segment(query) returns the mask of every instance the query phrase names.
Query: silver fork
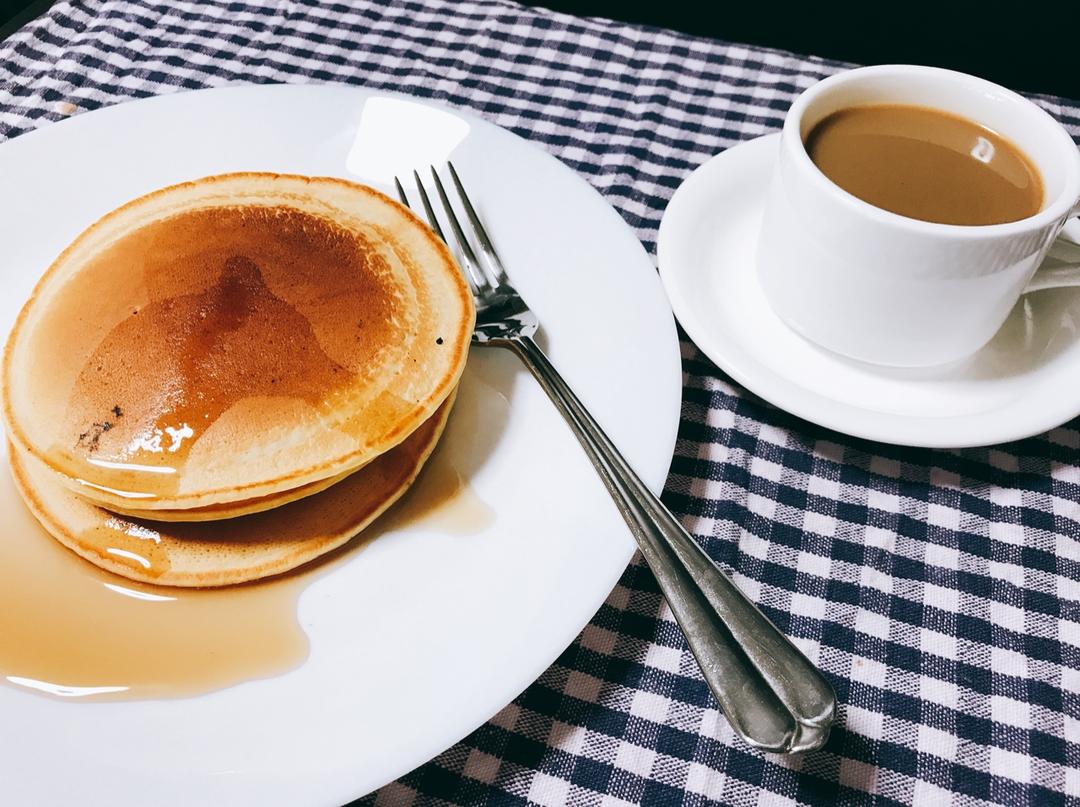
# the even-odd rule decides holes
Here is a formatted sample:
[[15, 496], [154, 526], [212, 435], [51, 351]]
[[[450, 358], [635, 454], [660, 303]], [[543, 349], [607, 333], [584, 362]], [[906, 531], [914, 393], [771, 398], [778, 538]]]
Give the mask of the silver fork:
[[[819, 748], [826, 742], [835, 712], [835, 694], [816, 668], [739, 590], [638, 477], [533, 339], [540, 322], [515, 289], [452, 164], [447, 167], [483, 259], [479, 259], [460, 223], [437, 171], [431, 167], [432, 180], [461, 253], [463, 267], [476, 300], [477, 314], [474, 343], [509, 348], [519, 356], [560, 411], [585, 450], [634, 535], [697, 660], [709, 686], [730, 724], [750, 745], [765, 751], [789, 753]], [[414, 179], [427, 219], [437, 234], [448, 243], [419, 174], [414, 171]], [[394, 178], [403, 205], [411, 206], [400, 180]]]

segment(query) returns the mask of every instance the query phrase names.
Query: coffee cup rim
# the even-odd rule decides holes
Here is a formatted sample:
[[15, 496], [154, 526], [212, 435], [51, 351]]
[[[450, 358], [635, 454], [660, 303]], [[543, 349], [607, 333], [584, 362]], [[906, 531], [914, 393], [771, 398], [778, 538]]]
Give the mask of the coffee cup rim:
[[[888, 64], [855, 68], [837, 73], [818, 82], [802, 92], [791, 106], [783, 124], [781, 146], [802, 170], [819, 188], [841, 200], [855, 212], [886, 225], [918, 232], [972, 238], [1012, 235], [1044, 227], [1080, 207], [1080, 151], [1064, 127], [1051, 115], [1029, 99], [1007, 88], [982, 78], [951, 69], [909, 64]], [[962, 225], [933, 222], [912, 218], [875, 206], [846, 191], [826, 176], [812, 161], [806, 149], [801, 132], [803, 118], [807, 110], [821, 95], [849, 82], [878, 77], [905, 75], [938, 76], [944, 81], [963, 82], [977, 89], [1020, 104], [1033, 110], [1043, 126], [1053, 130], [1065, 153], [1067, 143], [1074, 159], [1065, 159], [1061, 169], [1070, 172], [1062, 191], [1039, 211], [1025, 218], [1009, 222], [981, 225]], [[1038, 166], [1040, 172], [1045, 172], [1044, 166]]]

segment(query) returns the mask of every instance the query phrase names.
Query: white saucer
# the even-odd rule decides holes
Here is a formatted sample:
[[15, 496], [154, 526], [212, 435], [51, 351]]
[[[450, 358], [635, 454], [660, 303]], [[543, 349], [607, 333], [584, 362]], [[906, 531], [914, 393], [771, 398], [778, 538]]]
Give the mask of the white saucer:
[[[657, 238], [660, 275], [675, 314], [689, 336], [710, 359], [742, 385], [778, 407], [820, 425], [855, 436], [902, 445], [953, 448], [1000, 443], [1040, 433], [1080, 415], [1080, 289], [1057, 289], [1024, 295], [995, 339], [972, 357], [947, 366], [919, 370], [886, 368], [849, 360], [806, 341], [778, 320], [762, 294], [754, 262], [758, 230], [780, 135], [768, 135], [731, 148], [698, 167], [676, 191], [665, 212]], [[1080, 222], [1072, 220], [1066, 228], [1072, 241], [1080, 237]]]

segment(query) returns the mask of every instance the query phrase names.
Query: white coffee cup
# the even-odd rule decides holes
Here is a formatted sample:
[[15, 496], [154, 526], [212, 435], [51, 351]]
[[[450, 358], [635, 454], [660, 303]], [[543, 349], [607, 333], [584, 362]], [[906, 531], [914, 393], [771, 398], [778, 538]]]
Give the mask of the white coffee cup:
[[[982, 79], [944, 69], [903, 65], [886, 65], [851, 70], [823, 80], [799, 95], [786, 116], [758, 244], [757, 264], [763, 289], [776, 314], [805, 338], [848, 357], [879, 364], [915, 367], [947, 363], [975, 353], [996, 333], [1023, 292], [1053, 286], [1080, 285], [1080, 267], [1073, 265], [1037, 270], [1068, 217], [1080, 213], [1080, 152], [1066, 131], [1045, 111], [1016, 93]], [[816, 123], [841, 108], [878, 103], [919, 105], [949, 111], [991, 128], [1018, 146], [1041, 172], [1045, 199], [1037, 214], [1015, 222], [981, 226], [948, 225], [912, 219], [870, 205], [833, 184], [811, 161], [803, 142]]]

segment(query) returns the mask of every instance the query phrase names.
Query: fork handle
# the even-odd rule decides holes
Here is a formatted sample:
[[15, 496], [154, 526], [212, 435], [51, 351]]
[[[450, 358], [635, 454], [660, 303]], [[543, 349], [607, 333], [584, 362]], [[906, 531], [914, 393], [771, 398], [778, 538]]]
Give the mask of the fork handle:
[[580, 442], [630, 528], [702, 670], [705, 679], [732, 727], [752, 746], [767, 751], [787, 753], [818, 748], [827, 740], [835, 709], [835, 693], [811, 662], [759, 611], [712, 560], [636, 474], [532, 338], [520, 336], [503, 343], [517, 353], [558, 408]]

